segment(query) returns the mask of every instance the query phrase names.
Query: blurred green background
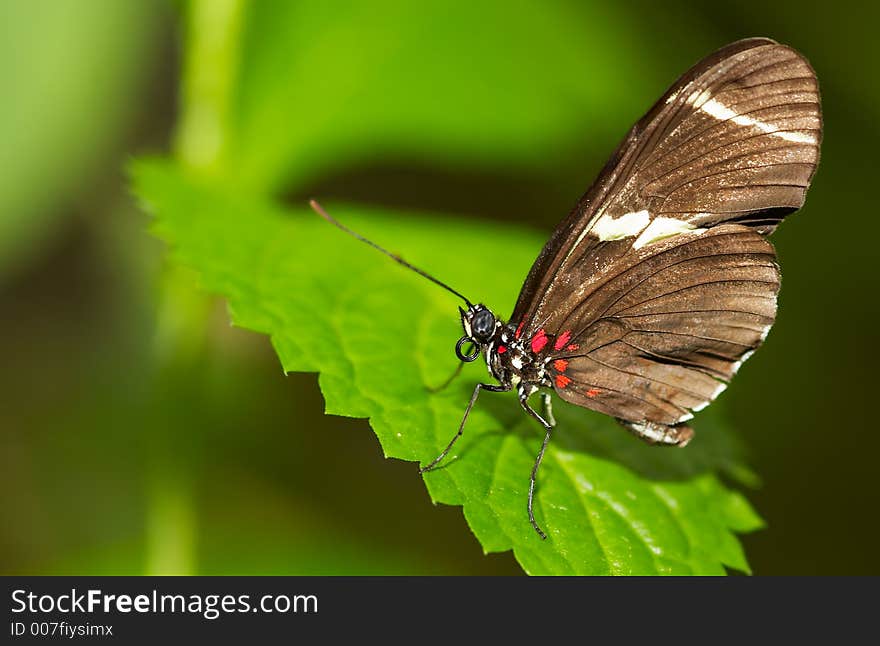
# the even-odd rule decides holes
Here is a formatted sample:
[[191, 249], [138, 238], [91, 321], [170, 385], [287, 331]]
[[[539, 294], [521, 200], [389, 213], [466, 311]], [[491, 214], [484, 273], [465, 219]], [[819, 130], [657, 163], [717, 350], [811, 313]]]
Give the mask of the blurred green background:
[[872, 209], [880, 115], [875, 12], [854, 2], [812, 7], [796, 2], [668, 3], [534, 2], [212, 2], [6, 1], [0, 8], [0, 252], [0, 465], [0, 573], [518, 574], [511, 554], [484, 556], [457, 508], [432, 506], [413, 464], [385, 459], [366, 421], [324, 416], [315, 375], [283, 375], [267, 339], [229, 326], [224, 305], [199, 298], [188, 273], [166, 266], [162, 245], [146, 233], [148, 221], [128, 192], [125, 164], [136, 154], [172, 154], [207, 173], [224, 171], [243, 186], [293, 204], [313, 195], [374, 205], [473, 214], [550, 231], [587, 187], [623, 134], [675, 78], [703, 55], [738, 37], [764, 35], [792, 45], [808, 56], [820, 78], [826, 120], [822, 160], [805, 208], [774, 234], [785, 277], [776, 328], [719, 402], [742, 437], [763, 485], [747, 494], [769, 527], [742, 540], [756, 574], [879, 574], [876, 468], [880, 436], [873, 428], [879, 220]]

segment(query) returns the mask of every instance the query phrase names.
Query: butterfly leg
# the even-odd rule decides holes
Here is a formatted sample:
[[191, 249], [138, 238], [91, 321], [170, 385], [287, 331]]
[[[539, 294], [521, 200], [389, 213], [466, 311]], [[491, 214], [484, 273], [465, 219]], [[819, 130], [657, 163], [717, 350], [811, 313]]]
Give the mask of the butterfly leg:
[[684, 424], [678, 424], [673, 426], [669, 426], [647, 421], [637, 423], [619, 419], [617, 421], [636, 435], [650, 444], [656, 444], [683, 447], [691, 440], [694, 434], [693, 430], [688, 426]]
[[426, 390], [431, 393], [435, 394], [443, 390], [449, 386], [456, 377], [458, 377], [462, 370], [464, 363], [460, 362], [451, 376], [446, 379], [443, 383], [435, 387], [430, 386], [426, 386]]
[[476, 401], [481, 390], [486, 390], [490, 392], [506, 392], [512, 389], [512, 385], [501, 384], [501, 385], [478, 383], [475, 388], [457, 431], [445, 449], [430, 463], [426, 466], [420, 468], [419, 472], [422, 473], [432, 470], [445, 458], [455, 443], [461, 436], [466, 422], [470, 412]]
[[550, 425], [550, 426], [555, 427], [556, 425], [556, 421], [553, 415], [552, 406], [552, 401], [550, 393], [546, 392], [541, 393], [542, 402], [546, 418]]
[[[549, 443], [555, 421], [552, 423], [547, 421], [530, 406], [527, 401], [528, 397], [527, 390], [521, 390], [519, 399], [521, 405], [526, 412], [540, 423], [545, 429], [545, 436], [540, 450], [537, 456], [531, 473], [528, 500], [528, 511], [529, 519], [534, 529], [543, 540], [547, 538], [545, 533], [537, 523], [534, 517], [533, 509], [534, 489], [535, 489], [537, 473], [544, 456], [547, 447]], [[545, 408], [549, 403], [548, 399], [544, 399]], [[552, 419], [552, 409], [550, 409], [550, 415], [547, 415]]]

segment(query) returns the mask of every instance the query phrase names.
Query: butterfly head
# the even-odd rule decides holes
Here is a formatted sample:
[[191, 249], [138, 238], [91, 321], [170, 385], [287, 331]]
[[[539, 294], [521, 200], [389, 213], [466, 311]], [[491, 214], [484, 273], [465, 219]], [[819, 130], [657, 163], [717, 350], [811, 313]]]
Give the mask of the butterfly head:
[[[491, 311], [481, 304], [469, 306], [467, 310], [460, 307], [461, 320], [465, 335], [458, 342], [456, 346], [456, 354], [461, 361], [469, 362], [474, 360], [480, 355], [481, 349], [491, 342], [500, 327], [500, 323]], [[471, 350], [465, 354], [462, 349], [465, 344], [471, 344]]]

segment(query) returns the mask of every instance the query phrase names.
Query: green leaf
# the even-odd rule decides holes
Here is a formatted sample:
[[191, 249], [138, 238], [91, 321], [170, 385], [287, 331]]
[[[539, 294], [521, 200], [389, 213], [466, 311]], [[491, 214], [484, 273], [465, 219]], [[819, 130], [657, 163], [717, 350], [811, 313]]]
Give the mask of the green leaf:
[[[424, 462], [436, 456], [455, 430], [474, 382], [486, 378], [485, 367], [471, 364], [453, 386], [439, 394], [430, 394], [425, 386], [440, 383], [456, 366], [452, 347], [460, 334], [455, 298], [336, 230], [304, 208], [284, 209], [221, 184], [191, 178], [171, 163], [141, 162], [134, 167], [136, 191], [156, 218], [155, 232], [170, 243], [175, 259], [197, 270], [205, 289], [227, 298], [234, 324], [270, 335], [285, 371], [318, 371], [327, 413], [368, 418], [387, 456]], [[434, 501], [463, 506], [466, 520], [486, 551], [511, 550], [528, 573], [539, 574], [719, 574], [727, 567], [749, 571], [735, 532], [755, 530], [762, 523], [743, 497], [720, 482], [719, 473], [737, 474], [733, 443], [715, 416], [702, 414], [696, 423], [697, 437], [686, 450], [648, 447], [607, 418], [558, 401], [554, 411], [559, 424], [539, 478], [535, 514], [550, 536], [542, 542], [528, 523], [526, 504], [530, 468], [543, 436], [509, 395], [485, 394], [474, 409], [464, 435], [444, 467], [423, 477]], [[521, 229], [447, 217], [370, 211], [352, 206], [328, 205], [345, 222], [502, 314], [510, 311], [523, 277], [546, 236]]]

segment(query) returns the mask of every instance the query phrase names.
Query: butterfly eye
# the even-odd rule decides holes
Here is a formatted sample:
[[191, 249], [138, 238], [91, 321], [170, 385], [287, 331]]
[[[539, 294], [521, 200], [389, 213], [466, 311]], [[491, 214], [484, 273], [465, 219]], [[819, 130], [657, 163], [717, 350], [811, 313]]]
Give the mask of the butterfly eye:
[[488, 341], [494, 332], [496, 323], [495, 318], [491, 311], [484, 309], [479, 311], [475, 314], [471, 323], [471, 330], [475, 340], [482, 343]]

